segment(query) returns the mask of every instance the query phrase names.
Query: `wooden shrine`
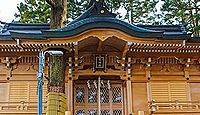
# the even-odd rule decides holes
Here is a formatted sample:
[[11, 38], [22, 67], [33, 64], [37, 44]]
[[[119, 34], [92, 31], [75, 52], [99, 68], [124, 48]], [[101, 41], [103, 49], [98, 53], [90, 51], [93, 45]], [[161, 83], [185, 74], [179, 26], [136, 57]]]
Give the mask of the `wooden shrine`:
[[[200, 115], [200, 39], [192, 37], [187, 32], [185, 25], [134, 25], [115, 18], [116, 15], [108, 11], [101, 0], [92, 1], [92, 2], [84, 14], [63, 28], [52, 30], [49, 29], [49, 24], [35, 24], [3, 23], [4, 27], [0, 34], [0, 115], [37, 115], [37, 84], [38, 60], [39, 51], [58, 50], [64, 50], [67, 56], [66, 61], [67, 65], [65, 75], [65, 96], [67, 100], [66, 111], [70, 112], [74, 115], [175, 115]], [[45, 55], [45, 59], [43, 93], [43, 112], [45, 115], [46, 107], [46, 100], [47, 86], [48, 80], [44, 78], [48, 76], [48, 55]]]

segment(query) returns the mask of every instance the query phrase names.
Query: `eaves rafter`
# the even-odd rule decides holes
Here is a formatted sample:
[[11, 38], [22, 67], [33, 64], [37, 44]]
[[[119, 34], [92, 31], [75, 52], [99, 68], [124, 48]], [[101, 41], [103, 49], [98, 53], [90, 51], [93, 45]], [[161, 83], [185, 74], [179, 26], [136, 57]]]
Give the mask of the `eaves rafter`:
[[38, 52], [42, 49], [55, 48], [64, 48], [69, 50], [74, 43], [56, 43], [58, 44], [51, 43], [39, 44], [35, 43], [37, 44], [31, 43], [33, 44], [12, 44], [0, 45], [0, 52]]

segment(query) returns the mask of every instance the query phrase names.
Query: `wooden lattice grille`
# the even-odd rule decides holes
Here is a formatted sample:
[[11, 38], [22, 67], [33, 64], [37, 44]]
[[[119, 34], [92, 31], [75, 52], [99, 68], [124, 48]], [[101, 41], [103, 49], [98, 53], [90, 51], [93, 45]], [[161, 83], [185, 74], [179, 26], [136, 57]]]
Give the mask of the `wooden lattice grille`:
[[[75, 85], [74, 89], [74, 114], [77, 115], [98, 115], [98, 114], [99, 110], [101, 115], [124, 115], [123, 106], [123, 98], [122, 83], [110, 83], [110, 86], [107, 86], [106, 81], [105, 81], [101, 81], [100, 95], [100, 99], [99, 101], [98, 99], [98, 86], [93, 84], [92, 80], [91, 83], [92, 84], [88, 87], [87, 81], [78, 81], [73, 85]], [[100, 111], [99, 109], [98, 104], [100, 100]], [[101, 84], [104, 82], [105, 86]], [[97, 79], [95, 82], [98, 84]]]
[[188, 99], [188, 94], [187, 83], [185, 82], [152, 82], [150, 83], [151, 91], [151, 99], [153, 99], [157, 101], [187, 101]]

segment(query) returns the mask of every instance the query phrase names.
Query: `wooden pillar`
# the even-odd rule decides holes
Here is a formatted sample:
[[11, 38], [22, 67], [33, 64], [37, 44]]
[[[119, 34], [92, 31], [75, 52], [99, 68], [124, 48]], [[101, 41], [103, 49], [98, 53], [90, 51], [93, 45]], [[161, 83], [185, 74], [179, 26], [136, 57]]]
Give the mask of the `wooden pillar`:
[[133, 109], [133, 104], [132, 106], [133, 102], [132, 97], [132, 91], [131, 80], [129, 79], [127, 80], [126, 80], [127, 94], [127, 107], [128, 115], [131, 114], [132, 114], [133, 110], [132, 107]]
[[[73, 70], [73, 65], [72, 67], [73, 63], [73, 58], [71, 57], [69, 57], [69, 63], [68, 78], [69, 78], [68, 81], [68, 96], [67, 94], [68, 98], [67, 96], [68, 100], [67, 109], [69, 113], [66, 115], [73, 115], [73, 111], [74, 113], [73, 108], [74, 110], [73, 106], [74, 108], [73, 102], [74, 104], [73, 89], [74, 91], [73, 86], [73, 81], [74, 79], [73, 74], [77, 72], [78, 72], [78, 62], [79, 64], [78, 55], [78, 42], [74, 42], [73, 44], [74, 46], [74, 60], [75, 58], [74, 62], [75, 66], [75, 70]], [[75, 79], [76, 81], [76, 78]]]
[[67, 97], [68, 95], [67, 99], [68, 97], [68, 102], [67, 107], [68, 111], [73, 115], [73, 79], [72, 72], [73, 74], [72, 69], [72, 65], [73, 61], [72, 63], [72, 57], [69, 57], [69, 63], [68, 78], [68, 93]]
[[[190, 67], [189, 69], [190, 65], [189, 63], [192, 62], [190, 60], [192, 59], [188, 58], [188, 61], [186, 65], [185, 63], [184, 72], [184, 76], [186, 79], [187, 80], [191, 79], [190, 78]], [[189, 101], [193, 100], [191, 98], [190, 86], [190, 83], [188, 83], [186, 84], [187, 90], [187, 96]]]
[[68, 98], [67, 110], [71, 112], [72, 115], [73, 113], [73, 80], [71, 79], [72, 80], [68, 80], [68, 90], [67, 94], [68, 92], [67, 97], [68, 95], [67, 100]]
[[98, 99], [98, 102], [97, 100], [98, 104], [98, 115], [101, 115], [101, 85], [100, 81], [101, 83], [100, 79], [101, 80], [99, 76], [98, 79], [98, 97], [97, 95]]
[[132, 58], [130, 57], [128, 57], [127, 63], [126, 74], [127, 78], [126, 82], [127, 92], [127, 107], [128, 105], [127, 109], [127, 113], [128, 115], [133, 114], [133, 100], [132, 97], [133, 99], [132, 94], [132, 85], [131, 80], [132, 70], [131, 72], [132, 68], [132, 63], [131, 65], [132, 61]]
[[184, 78], [185, 76], [186, 80], [189, 80], [189, 75], [190, 77], [189, 73], [189, 69], [190, 68], [186, 67], [184, 69]]

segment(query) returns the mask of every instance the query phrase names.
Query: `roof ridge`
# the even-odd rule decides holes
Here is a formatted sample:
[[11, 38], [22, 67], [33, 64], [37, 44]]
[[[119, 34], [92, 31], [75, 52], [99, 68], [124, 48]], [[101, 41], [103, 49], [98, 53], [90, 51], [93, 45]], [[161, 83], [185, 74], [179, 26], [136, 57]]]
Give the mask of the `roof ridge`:
[[107, 6], [106, 5], [105, 0], [90, 0], [89, 5], [84, 13], [82, 14], [73, 21], [72, 22], [67, 25], [69, 25], [84, 19], [86, 18], [95, 17], [110, 17], [115, 18], [116, 16], [117, 15], [109, 11]]

